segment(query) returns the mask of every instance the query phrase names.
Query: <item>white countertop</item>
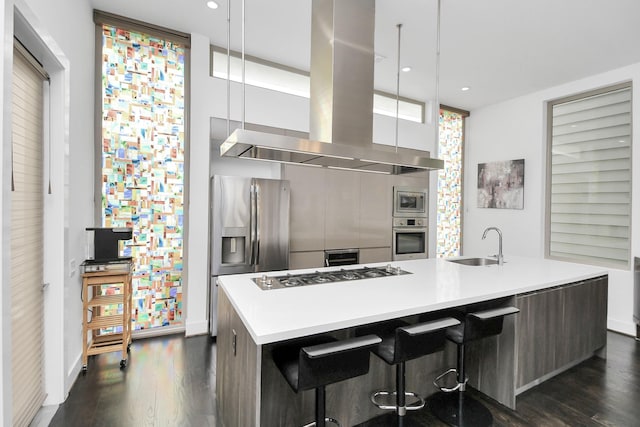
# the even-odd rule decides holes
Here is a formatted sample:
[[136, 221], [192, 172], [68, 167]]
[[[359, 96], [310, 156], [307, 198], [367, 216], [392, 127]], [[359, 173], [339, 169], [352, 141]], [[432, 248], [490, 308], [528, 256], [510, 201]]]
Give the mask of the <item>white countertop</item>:
[[[439, 259], [397, 261], [390, 263], [414, 274], [271, 290], [261, 290], [251, 279], [265, 273], [221, 276], [218, 282], [244, 323], [256, 344], [264, 344], [385, 320], [519, 294], [600, 276], [609, 273], [605, 268], [533, 258], [514, 257], [506, 256], [504, 266], [466, 266]], [[319, 269], [296, 270], [295, 273], [341, 269], [335, 267]], [[280, 276], [288, 272], [279, 271], [265, 274], [269, 276]], [[367, 266], [384, 266], [388, 263], [380, 263]], [[348, 265], [345, 269], [362, 267]]]

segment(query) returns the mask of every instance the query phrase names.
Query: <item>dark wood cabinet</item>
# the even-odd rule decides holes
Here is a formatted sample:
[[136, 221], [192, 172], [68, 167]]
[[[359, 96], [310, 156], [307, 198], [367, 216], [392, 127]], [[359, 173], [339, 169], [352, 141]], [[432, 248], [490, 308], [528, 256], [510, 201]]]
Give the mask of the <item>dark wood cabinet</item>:
[[[529, 293], [515, 295], [497, 300], [484, 300], [482, 304], [517, 306], [521, 312], [507, 317], [501, 334], [470, 343], [467, 349], [467, 368], [470, 386], [515, 410], [517, 395], [599, 352], [606, 346], [606, 332], [608, 281], [606, 275]], [[218, 316], [216, 399], [219, 417], [223, 426], [262, 426], [299, 425], [313, 418], [313, 390], [294, 394], [271, 359], [271, 349], [277, 342], [256, 344], [221, 286], [219, 295]], [[331, 414], [348, 425], [358, 424], [380, 413], [369, 401], [370, 391], [382, 388], [393, 389], [393, 368], [371, 355], [370, 372], [366, 375], [332, 385], [327, 388], [327, 407]], [[430, 383], [437, 375], [455, 364], [455, 345], [448, 343], [444, 351], [412, 361], [407, 365], [407, 386], [424, 397], [437, 390]], [[327, 332], [339, 338], [353, 336], [354, 327]], [[410, 322], [416, 321], [415, 316], [403, 318]], [[461, 305], [462, 310], [476, 307]]]
[[608, 288], [607, 277], [601, 277], [544, 290], [516, 296], [516, 305], [521, 310], [517, 317], [517, 339], [518, 345], [516, 391], [518, 393], [537, 384], [552, 375], [593, 355], [596, 350], [603, 348], [606, 344], [607, 295]]
[[218, 415], [224, 426], [257, 426], [256, 420], [258, 403], [254, 397], [258, 394], [259, 388], [258, 364], [259, 358], [259, 348], [255, 343], [238, 315], [230, 303], [223, 289], [219, 289], [217, 350], [216, 393]]

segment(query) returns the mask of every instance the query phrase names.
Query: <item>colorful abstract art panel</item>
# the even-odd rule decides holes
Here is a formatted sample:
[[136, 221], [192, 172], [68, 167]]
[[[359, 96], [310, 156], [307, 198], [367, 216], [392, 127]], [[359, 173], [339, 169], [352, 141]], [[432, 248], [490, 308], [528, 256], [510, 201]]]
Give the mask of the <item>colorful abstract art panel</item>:
[[459, 256], [461, 248], [461, 224], [462, 202], [463, 154], [464, 116], [458, 113], [441, 109], [439, 121], [439, 146], [438, 157], [444, 160], [444, 169], [438, 172], [437, 234], [436, 253], [438, 257], [446, 257]]
[[132, 327], [136, 330], [182, 324], [183, 221], [185, 122], [185, 48], [170, 41], [105, 25], [103, 29], [102, 65], [102, 222], [104, 227], [132, 227], [133, 239], [125, 245], [123, 256], [132, 256], [134, 264], [132, 280], [133, 292]]

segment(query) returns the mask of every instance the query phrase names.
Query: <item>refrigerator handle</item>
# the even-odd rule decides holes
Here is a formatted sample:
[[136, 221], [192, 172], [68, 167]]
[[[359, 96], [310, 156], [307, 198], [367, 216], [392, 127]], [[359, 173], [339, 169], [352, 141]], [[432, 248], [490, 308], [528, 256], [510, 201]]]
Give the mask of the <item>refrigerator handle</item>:
[[258, 184], [256, 184], [254, 193], [255, 201], [254, 208], [255, 206], [255, 243], [256, 247], [255, 252], [255, 264], [258, 265], [260, 264], [260, 224], [259, 220], [261, 216], [259, 199], [260, 195], [260, 188]]
[[250, 189], [250, 254], [249, 263], [253, 266], [257, 265], [256, 247], [257, 235], [256, 237], [257, 227], [257, 211], [256, 188], [255, 181], [252, 180], [252, 183]]

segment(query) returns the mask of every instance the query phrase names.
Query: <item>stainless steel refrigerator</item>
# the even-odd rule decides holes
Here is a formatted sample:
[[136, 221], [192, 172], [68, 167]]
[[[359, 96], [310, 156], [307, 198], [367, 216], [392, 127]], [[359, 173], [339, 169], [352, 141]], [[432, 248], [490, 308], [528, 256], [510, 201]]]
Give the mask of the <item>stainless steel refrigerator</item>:
[[280, 270], [288, 269], [289, 261], [289, 215], [290, 193], [288, 181], [267, 179], [224, 176], [215, 175], [212, 182], [211, 228], [213, 232], [211, 242], [211, 289], [210, 332], [214, 337], [217, 333], [216, 313], [217, 297], [217, 277], [221, 275]]

